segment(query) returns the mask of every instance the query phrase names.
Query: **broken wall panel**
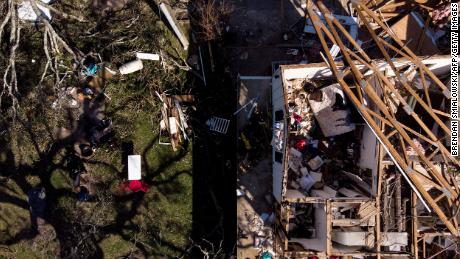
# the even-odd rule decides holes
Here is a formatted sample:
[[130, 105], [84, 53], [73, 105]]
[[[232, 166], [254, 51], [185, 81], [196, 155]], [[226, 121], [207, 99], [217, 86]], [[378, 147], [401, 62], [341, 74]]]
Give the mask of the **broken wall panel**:
[[425, 28], [425, 23], [422, 18], [418, 13], [414, 11], [401, 17], [397, 22], [390, 26], [390, 28], [395, 35], [395, 37], [399, 38], [409, 49], [416, 53], [420, 55], [433, 55], [439, 53], [439, 49], [437, 48], [436, 41], [433, 31], [429, 28]]

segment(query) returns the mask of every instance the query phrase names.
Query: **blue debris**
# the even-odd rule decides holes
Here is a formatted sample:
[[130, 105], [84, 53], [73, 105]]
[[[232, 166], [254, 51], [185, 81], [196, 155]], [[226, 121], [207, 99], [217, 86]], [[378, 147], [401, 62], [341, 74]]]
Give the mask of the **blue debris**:
[[85, 75], [88, 76], [94, 76], [97, 72], [99, 68], [96, 64], [91, 64], [87, 67], [86, 68]]

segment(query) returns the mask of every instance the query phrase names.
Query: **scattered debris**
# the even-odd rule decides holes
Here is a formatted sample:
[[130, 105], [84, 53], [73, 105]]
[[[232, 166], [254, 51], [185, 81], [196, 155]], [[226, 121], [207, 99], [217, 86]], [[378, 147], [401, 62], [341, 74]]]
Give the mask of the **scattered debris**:
[[[291, 258], [314, 256], [331, 258], [335, 256], [376, 256], [380, 257], [407, 256], [418, 258], [433, 258], [440, 249], [447, 259], [456, 254], [447, 251], [459, 234], [459, 161], [450, 154], [449, 103], [450, 95], [449, 56], [439, 56], [443, 49], [438, 40], [439, 27], [448, 26], [448, 3], [441, 1], [372, 1], [366, 4], [358, 1], [343, 1], [333, 4], [320, 1], [308, 1], [305, 32], [315, 34], [321, 44], [324, 63], [311, 64], [280, 65], [273, 73], [272, 95], [274, 115], [273, 140], [273, 193], [277, 201], [277, 219], [275, 224], [276, 254], [282, 257]], [[427, 244], [439, 239], [439, 247], [428, 252]]]
[[128, 180], [140, 180], [141, 178], [141, 156], [139, 155], [128, 155]]
[[308, 166], [309, 166], [311, 170], [315, 171], [319, 169], [323, 164], [323, 161], [320, 156], [317, 156], [315, 157], [308, 162]]
[[285, 53], [288, 55], [292, 55], [297, 56], [299, 54], [299, 50], [297, 49], [290, 49]]
[[38, 20], [38, 15], [46, 17], [46, 19], [51, 20], [52, 16], [50, 10], [47, 6], [51, 1], [52, 0], [41, 0], [42, 4], [37, 3], [38, 8], [41, 13], [40, 14], [36, 14], [34, 10], [30, 1], [26, 0], [19, 4], [18, 11], [17, 9], [19, 19], [23, 20], [28, 21], [34, 22]]
[[441, 28], [445, 27], [449, 23], [451, 12], [450, 3], [448, 2], [446, 2], [431, 12], [431, 15], [434, 25]]
[[[335, 19], [343, 26], [349, 27], [349, 31], [352, 38], [355, 40], [358, 34], [358, 26], [357, 19], [358, 18], [349, 16], [337, 15], [333, 14], [334, 19]], [[306, 18], [306, 25], [304, 29], [304, 32], [313, 34], [317, 34], [311, 20], [311, 19]], [[318, 11], [317, 12], [318, 16], [319, 15], [320, 19], [324, 21], [325, 19], [322, 13]]]
[[[171, 145], [174, 151], [176, 151], [182, 139], [186, 140], [188, 139], [187, 132], [188, 127], [186, 116], [182, 109], [181, 100], [185, 103], [194, 101], [194, 97], [190, 95], [180, 95], [168, 96], [164, 93], [160, 95], [157, 91], [156, 93], [163, 104], [161, 109], [162, 113], [162, 119], [160, 122], [160, 129], [159, 144], [164, 144]], [[165, 130], [168, 133], [170, 142], [162, 142], [162, 134]]]
[[99, 69], [99, 67], [95, 64], [90, 64], [90, 65], [86, 67], [85, 75], [88, 76], [92, 76], [96, 75], [96, 74]]
[[241, 53], [239, 57], [241, 60], [247, 60], [249, 56], [249, 54], [246, 50], [245, 52]]
[[159, 61], [160, 59], [160, 55], [158, 54], [144, 53], [138, 52], [137, 51], [136, 56], [137, 59], [146, 60]]

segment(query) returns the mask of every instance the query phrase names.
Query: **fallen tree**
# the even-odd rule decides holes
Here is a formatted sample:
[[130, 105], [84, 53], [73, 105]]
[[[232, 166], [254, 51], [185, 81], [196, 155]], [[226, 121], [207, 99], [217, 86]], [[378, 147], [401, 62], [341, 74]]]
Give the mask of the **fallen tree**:
[[[54, 89], [57, 89], [60, 84], [67, 76], [69, 70], [73, 71], [76, 67], [70, 67], [61, 61], [68, 57], [75, 65], [84, 57], [83, 53], [77, 49], [73, 48], [68, 44], [66, 39], [60, 36], [51, 23], [48, 17], [46, 17], [38, 7], [44, 7], [49, 9], [52, 13], [67, 19], [73, 19], [81, 22], [85, 22], [84, 18], [69, 14], [35, 0], [25, 1], [21, 3], [13, 0], [8, 0], [3, 5], [0, 10], [4, 17], [0, 26], [0, 46], [4, 46], [5, 51], [1, 53], [5, 61], [1, 70], [2, 74], [2, 81], [0, 91], [0, 108], [11, 108], [12, 115], [15, 116], [20, 105], [18, 99], [20, 92], [18, 81], [17, 61], [19, 55], [18, 50], [23, 42], [31, 35], [21, 35], [22, 31], [35, 25], [39, 30], [42, 29], [43, 49], [46, 56], [46, 61], [44, 69], [37, 86], [41, 86], [48, 72], [51, 71], [54, 75]], [[21, 20], [18, 13], [18, 9], [26, 4], [30, 4], [30, 6], [37, 17], [36, 23], [31, 23], [25, 20]], [[7, 105], [2, 101], [8, 101]]]

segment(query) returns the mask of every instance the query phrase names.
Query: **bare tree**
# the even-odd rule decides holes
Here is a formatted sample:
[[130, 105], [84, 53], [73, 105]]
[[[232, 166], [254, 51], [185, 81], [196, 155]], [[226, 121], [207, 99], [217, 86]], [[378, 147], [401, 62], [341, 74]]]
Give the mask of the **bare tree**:
[[206, 41], [210, 41], [218, 39], [222, 36], [224, 29], [221, 22], [223, 18], [229, 15], [233, 10], [233, 5], [227, 3], [229, 2], [212, 0], [213, 1], [203, 0], [196, 0], [193, 6], [195, 10], [195, 17], [192, 17], [194, 22], [199, 28], [198, 36]]
[[223, 34], [225, 28], [223, 21], [224, 18], [234, 11], [234, 7], [230, 3], [225, 1], [207, 0], [196, 0], [193, 5], [193, 9], [191, 20], [198, 28], [199, 30], [197, 33], [199, 38], [207, 43], [210, 55], [211, 61], [211, 67], [214, 72], [214, 64], [212, 54], [211, 41], [213, 41], [221, 38]]
[[[22, 4], [29, 2], [31, 7], [38, 18], [37, 22], [44, 28], [43, 33], [43, 49], [47, 59], [45, 67], [39, 84], [40, 86], [50, 69], [54, 75], [54, 85], [56, 89], [65, 78], [67, 73], [63, 76], [60, 74], [63, 67], [68, 70], [60, 61], [64, 53], [70, 56], [74, 61], [79, 61], [83, 56], [81, 52], [70, 47], [66, 41], [59, 35], [51, 24], [47, 17], [43, 16], [38, 5], [45, 5], [37, 0], [32, 0], [21, 2], [13, 0], [7, 0], [0, 8], [0, 13], [3, 18], [0, 25], [0, 47], [5, 43], [7, 51], [4, 55], [6, 61], [5, 68], [1, 71], [3, 80], [0, 86], [0, 108], [3, 100], [11, 100], [10, 108], [15, 116], [19, 107], [18, 97], [20, 92], [17, 75], [16, 64], [18, 56], [18, 49], [21, 44], [21, 31], [28, 26], [32, 26], [33, 23], [21, 20], [18, 15], [18, 7]], [[68, 14], [47, 5], [46, 6], [52, 13], [67, 19], [74, 19], [80, 22], [85, 22], [83, 18]], [[6, 42], [2, 42], [4, 38]]]

